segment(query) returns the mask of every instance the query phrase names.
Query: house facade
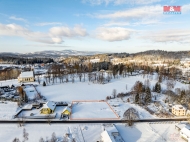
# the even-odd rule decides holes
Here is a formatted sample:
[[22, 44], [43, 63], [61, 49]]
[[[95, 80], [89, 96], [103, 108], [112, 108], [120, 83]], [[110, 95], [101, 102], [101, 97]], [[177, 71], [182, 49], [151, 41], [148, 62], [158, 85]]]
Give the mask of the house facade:
[[53, 102], [50, 101], [45, 104], [43, 106], [40, 111], [41, 114], [52, 114], [54, 111], [56, 107], [56, 104]]
[[34, 75], [33, 71], [29, 71], [25, 72], [21, 72], [21, 73], [18, 78], [18, 82], [34, 82]]
[[185, 116], [186, 114], [186, 108], [181, 105], [174, 105], [172, 108], [172, 113], [177, 116]]

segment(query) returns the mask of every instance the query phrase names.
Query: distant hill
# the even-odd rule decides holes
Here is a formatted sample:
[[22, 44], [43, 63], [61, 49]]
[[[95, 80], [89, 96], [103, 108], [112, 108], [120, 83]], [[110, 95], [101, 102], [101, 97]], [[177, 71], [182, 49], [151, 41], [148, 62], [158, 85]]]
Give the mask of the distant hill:
[[20, 57], [33, 58], [31, 57], [42, 58], [54, 58], [65, 57], [70, 56], [85, 55], [91, 55], [100, 54], [104, 52], [92, 51], [85, 51], [69, 50], [63, 50], [59, 51], [53, 50], [48, 50], [46, 51], [31, 52], [29, 53], [18, 53], [6, 52], [2, 52], [0, 53], [0, 57], [3, 56]]
[[156, 50], [149, 50], [147, 51], [141, 52], [130, 54], [132, 56], [136, 58], [138, 57], [145, 58], [151, 57], [171, 59], [176, 59], [189, 58], [190, 56], [190, 51], [172, 51]]
[[49, 50], [45, 51], [41, 51], [28, 53], [21, 53], [5, 52], [1, 52], [0, 55], [0, 62], [14, 63], [18, 64], [18, 63], [22, 64], [23, 63], [45, 63], [55, 61], [59, 61], [59, 59], [64, 59], [70, 56], [90, 56], [94, 59], [95, 58], [101, 58], [99, 57], [105, 58], [102, 60], [105, 60], [109, 57], [107, 56], [122, 58], [126, 58], [138, 60], [146, 60], [144, 61], [152, 60], [150, 61], [159, 60], [164, 60], [177, 59], [178, 61], [184, 58], [190, 58], [190, 51], [172, 51], [154, 50], [150, 50], [142, 52], [133, 53], [131, 54], [123, 52], [124, 53], [105, 53], [97, 51], [87, 51], [67, 50], [63, 50], [59, 51], [53, 50]]

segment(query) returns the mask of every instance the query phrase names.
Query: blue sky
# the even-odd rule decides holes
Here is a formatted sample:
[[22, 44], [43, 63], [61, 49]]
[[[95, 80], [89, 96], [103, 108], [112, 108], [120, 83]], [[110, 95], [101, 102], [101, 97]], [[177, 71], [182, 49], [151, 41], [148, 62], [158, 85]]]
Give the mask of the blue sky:
[[[102, 0], [34, 0], [30, 1], [22, 0], [0, 0], [0, 52], [19, 52], [23, 53], [47, 50], [63, 50], [67, 49], [91, 51], [114, 52], [130, 52], [130, 53], [154, 49], [178, 51], [179, 50], [190, 50], [190, 2], [186, 0], [181, 1], [177, 0]], [[163, 5], [176, 6], [182, 6], [182, 14], [176, 15], [169, 15], [163, 14]]]

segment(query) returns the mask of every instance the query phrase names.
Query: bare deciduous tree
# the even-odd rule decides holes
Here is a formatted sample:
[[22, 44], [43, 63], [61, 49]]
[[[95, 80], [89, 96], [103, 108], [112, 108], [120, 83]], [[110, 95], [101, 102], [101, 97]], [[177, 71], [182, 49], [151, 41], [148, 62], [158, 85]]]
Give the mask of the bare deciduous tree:
[[23, 130], [23, 142], [27, 141], [28, 139], [29, 134], [27, 133], [25, 127]]
[[13, 138], [15, 139], [11, 142], [20, 142], [19, 138]]
[[41, 137], [39, 141], [40, 142], [45, 142], [43, 138]]
[[56, 142], [57, 139], [56, 136], [55, 132], [53, 132], [52, 135], [50, 142]]
[[128, 126], [132, 126], [134, 122], [134, 120], [139, 118], [139, 116], [138, 111], [131, 107], [132, 108], [130, 108], [124, 112], [123, 117], [125, 125], [126, 123]]
[[116, 99], [116, 93], [117, 93], [116, 89], [113, 89], [112, 95], [114, 99], [115, 97]]

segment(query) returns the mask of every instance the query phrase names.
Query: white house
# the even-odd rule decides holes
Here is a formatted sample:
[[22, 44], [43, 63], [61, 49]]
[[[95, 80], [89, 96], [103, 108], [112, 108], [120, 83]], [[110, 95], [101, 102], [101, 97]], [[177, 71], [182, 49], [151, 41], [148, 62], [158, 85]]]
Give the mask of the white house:
[[183, 128], [180, 130], [180, 136], [187, 141], [190, 142], [190, 128], [188, 128], [187, 126]]
[[105, 127], [103, 132], [101, 134], [101, 138], [103, 142], [124, 142], [124, 141], [120, 135], [116, 127], [114, 126], [116, 125], [110, 125], [112, 126], [107, 126]]
[[33, 71], [28, 71], [26, 72], [21, 72], [21, 73], [18, 78], [18, 82], [33, 82], [34, 80], [34, 75]]
[[172, 108], [172, 113], [177, 116], [185, 116], [186, 114], [186, 108], [181, 105], [174, 105]]

